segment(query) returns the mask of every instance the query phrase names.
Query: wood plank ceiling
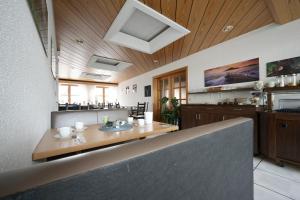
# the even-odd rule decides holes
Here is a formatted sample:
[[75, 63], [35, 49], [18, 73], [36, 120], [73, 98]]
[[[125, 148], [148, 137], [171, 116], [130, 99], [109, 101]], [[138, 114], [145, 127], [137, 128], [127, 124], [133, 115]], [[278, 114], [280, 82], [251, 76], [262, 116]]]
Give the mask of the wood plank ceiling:
[[[88, 61], [93, 54], [97, 55], [133, 63], [133, 65], [120, 73], [113, 76], [110, 82], [119, 82], [151, 70], [230, 39], [266, 25], [272, 23], [275, 12], [270, 12], [267, 6], [274, 5], [264, 0], [158, 0], [142, 0], [142, 2], [185, 27], [191, 31], [191, 33], [160, 50], [151, 55], [139, 52], [138, 51], [108, 43], [103, 40], [105, 34], [114, 20], [125, 1], [126, 0], [55, 0], [54, 4], [56, 31], [58, 46], [60, 50], [59, 66], [60, 70], [60, 77], [63, 78], [82, 80], [79, 76], [81, 72], [96, 72], [98, 71], [87, 67]], [[229, 32], [223, 32], [222, 29], [228, 25], [234, 26], [233, 30]], [[299, 0], [286, 1], [299, 5]], [[293, 14], [298, 11], [292, 10]], [[75, 40], [83, 41], [83, 43], [79, 42]]]

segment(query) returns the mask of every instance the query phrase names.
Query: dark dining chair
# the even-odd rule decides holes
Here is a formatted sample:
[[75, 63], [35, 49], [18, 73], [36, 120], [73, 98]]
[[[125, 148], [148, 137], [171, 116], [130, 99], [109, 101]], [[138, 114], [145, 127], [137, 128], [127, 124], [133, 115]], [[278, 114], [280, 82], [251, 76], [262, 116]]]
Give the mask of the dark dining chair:
[[108, 107], [109, 109], [113, 108], [113, 103], [108, 103]]
[[132, 115], [134, 118], [135, 119], [144, 119], [144, 112], [147, 111], [148, 108], [147, 107], [148, 104], [146, 102], [142, 103], [137, 102], [139, 103], [138, 104], [134, 114]]

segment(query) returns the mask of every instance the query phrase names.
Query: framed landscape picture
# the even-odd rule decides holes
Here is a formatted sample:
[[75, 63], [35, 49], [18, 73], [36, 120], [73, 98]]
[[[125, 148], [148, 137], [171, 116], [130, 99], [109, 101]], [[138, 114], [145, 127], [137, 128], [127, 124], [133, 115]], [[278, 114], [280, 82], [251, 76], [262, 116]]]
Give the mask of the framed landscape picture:
[[266, 64], [267, 72], [267, 77], [277, 76], [284, 75], [295, 74], [300, 73], [300, 57], [295, 57], [293, 58], [292, 58], [270, 62]]
[[255, 58], [250, 60], [244, 61], [215, 68], [206, 70], [204, 72], [205, 83], [205, 87], [224, 85], [238, 83], [257, 81], [259, 80], [259, 58]]

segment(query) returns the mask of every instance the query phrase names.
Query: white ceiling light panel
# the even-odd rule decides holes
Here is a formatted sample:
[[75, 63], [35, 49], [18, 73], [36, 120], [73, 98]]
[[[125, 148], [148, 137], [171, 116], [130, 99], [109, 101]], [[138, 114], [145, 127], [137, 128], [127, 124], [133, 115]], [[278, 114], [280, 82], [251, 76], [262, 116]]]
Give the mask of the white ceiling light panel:
[[129, 63], [104, 57], [95, 55], [93, 55], [90, 59], [88, 63], [88, 67], [102, 70], [106, 71], [115, 72], [119, 72], [123, 70], [132, 65], [133, 64]]
[[168, 18], [149, 7], [142, 3], [137, 0], [127, 0], [105, 36], [104, 40], [123, 46], [137, 50], [143, 52], [151, 54], [173, 42], [189, 33], [190, 31]]
[[103, 81], [108, 79], [112, 76], [111, 75], [99, 74], [95, 73], [83, 72], [81, 73], [81, 77], [86, 78], [97, 80], [99, 80]]

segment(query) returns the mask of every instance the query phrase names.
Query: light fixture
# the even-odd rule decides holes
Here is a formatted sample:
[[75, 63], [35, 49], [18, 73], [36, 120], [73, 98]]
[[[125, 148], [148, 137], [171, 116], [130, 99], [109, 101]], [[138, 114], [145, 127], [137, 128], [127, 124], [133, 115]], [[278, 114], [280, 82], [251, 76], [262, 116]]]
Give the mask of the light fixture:
[[106, 80], [111, 77], [111, 75], [103, 74], [92, 73], [86, 72], [82, 72], [81, 75], [81, 77], [92, 79], [99, 80]]
[[143, 52], [151, 54], [155, 52], [180, 38], [184, 36], [190, 32], [189, 30], [168, 18], [137, 0], [127, 0], [125, 3], [109, 29], [104, 38], [104, 40], [123, 46], [137, 50]]
[[93, 55], [90, 59], [87, 65], [88, 65], [88, 67], [102, 70], [106, 71], [115, 72], [119, 72], [127, 68], [133, 64], [131, 63], [130, 63], [114, 59], [103, 57], [104, 56]]
[[230, 25], [226, 25], [228, 26], [223, 27], [222, 32], [227, 32], [231, 31], [234, 27], [235, 26]]
[[75, 39], [75, 41], [77, 44], [81, 45], [85, 42], [81, 39]]

